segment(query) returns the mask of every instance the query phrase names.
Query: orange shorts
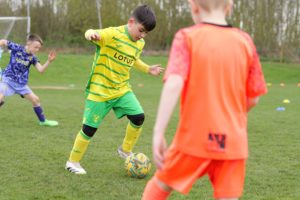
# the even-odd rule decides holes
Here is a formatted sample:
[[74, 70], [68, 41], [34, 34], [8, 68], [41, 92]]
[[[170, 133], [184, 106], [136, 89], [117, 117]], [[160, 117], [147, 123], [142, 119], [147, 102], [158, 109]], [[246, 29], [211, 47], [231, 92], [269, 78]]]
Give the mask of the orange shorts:
[[208, 174], [214, 190], [214, 198], [236, 198], [241, 196], [243, 191], [244, 182], [245, 174], [246, 159], [234, 160], [218, 160], [204, 159], [199, 157], [191, 156], [180, 151], [174, 148], [170, 148], [167, 154], [167, 156], [162, 170], [156, 172], [155, 176], [161, 181], [175, 190], [185, 194], [189, 192], [195, 182], [201, 177]]

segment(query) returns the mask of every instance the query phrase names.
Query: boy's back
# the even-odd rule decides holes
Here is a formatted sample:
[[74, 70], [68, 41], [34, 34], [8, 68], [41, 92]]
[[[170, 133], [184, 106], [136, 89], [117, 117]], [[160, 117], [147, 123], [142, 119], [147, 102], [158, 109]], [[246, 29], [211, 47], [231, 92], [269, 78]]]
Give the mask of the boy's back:
[[[254, 44], [247, 34], [227, 24], [226, 18], [231, 12], [233, 0], [189, 0], [192, 18], [196, 25], [188, 28], [182, 29], [177, 33], [173, 42], [167, 70], [164, 78], [165, 82], [162, 92], [156, 122], [154, 127], [153, 146], [153, 160], [158, 170], [153, 178], [148, 182], [143, 194], [143, 200], [166, 199], [174, 189], [184, 194], [188, 193], [192, 186], [198, 178], [208, 175], [214, 190], [214, 199], [225, 200], [236, 200], [242, 195], [244, 183], [246, 160], [248, 155], [247, 134], [247, 112], [259, 101], [259, 96], [267, 92], [261, 68]], [[172, 144], [167, 148], [165, 137], [167, 126], [177, 101], [181, 93], [180, 121]]]
[[[223, 26], [206, 23], [180, 30], [176, 35], [173, 45], [173, 49], [171, 53], [165, 79], [171, 74], [177, 73], [181, 75], [185, 81], [181, 101], [181, 117], [174, 143], [181, 150], [186, 153], [204, 158], [219, 159], [235, 159], [246, 158], [248, 154], [247, 141], [247, 96], [256, 96], [265, 92], [264, 84], [260, 66], [255, 48], [249, 36], [245, 33], [237, 29], [230, 26]], [[173, 66], [179, 66], [178, 62], [180, 62], [181, 69], [171, 67]], [[249, 71], [258, 73], [249, 73]]]

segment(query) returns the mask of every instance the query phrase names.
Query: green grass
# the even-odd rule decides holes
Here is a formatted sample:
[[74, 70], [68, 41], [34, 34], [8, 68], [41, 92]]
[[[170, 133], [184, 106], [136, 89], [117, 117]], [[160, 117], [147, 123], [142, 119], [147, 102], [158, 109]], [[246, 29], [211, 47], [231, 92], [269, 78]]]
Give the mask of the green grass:
[[[40, 127], [29, 103], [18, 96], [7, 97], [5, 106], [0, 109], [0, 131], [1, 135], [0, 146], [1, 151], [0, 158], [1, 162], [0, 169], [0, 199], [7, 200], [31, 199], [36, 200], [92, 200], [97, 199], [106, 200], [139, 200], [149, 177], [140, 180], [127, 177], [123, 168], [123, 161], [118, 157], [116, 152], [117, 148], [122, 142], [127, 121], [126, 119], [117, 120], [112, 113], [108, 115], [92, 140], [82, 164], [89, 173], [85, 176], [76, 176], [68, 173], [63, 169], [77, 133], [80, 129], [84, 102], [84, 87], [89, 74], [93, 55], [58, 55], [57, 60], [51, 64], [45, 74], [38, 74], [36, 70], [31, 69], [29, 86], [63, 86], [70, 87], [70, 90], [56, 90], [34, 89], [34, 91], [40, 98], [47, 118], [60, 121], [60, 126], [52, 128]], [[249, 114], [249, 137], [250, 155], [247, 165], [247, 174], [244, 193], [242, 200], [291, 200], [300, 199], [300, 158], [300, 139], [299, 128], [300, 104], [300, 88], [296, 85], [300, 80], [299, 65], [268, 63], [263, 63], [266, 80], [272, 84], [267, 95], [261, 98], [259, 105]], [[143, 132], [135, 150], [152, 157], [151, 149], [152, 129], [154, 122], [162, 84], [161, 78], [153, 77], [133, 71], [131, 84], [145, 111], [146, 119]], [[212, 189], [206, 177], [195, 184], [188, 197], [182, 195], [178, 193], [173, 193], [170, 199], [212, 199]], [[169, 128], [167, 136], [169, 142], [175, 130], [178, 116], [176, 111]], [[145, 61], [153, 64], [158, 63], [165, 65], [168, 60], [164, 57], [146, 57]], [[275, 109], [280, 106], [284, 106], [287, 111], [280, 112]], [[39, 56], [43, 64], [47, 56], [43, 54]], [[6, 54], [0, 64], [4, 65], [8, 59]], [[286, 104], [282, 103], [282, 99], [289, 99], [292, 103]], [[285, 82], [285, 87], [278, 86], [280, 82]], [[141, 82], [145, 87], [137, 87]], [[153, 168], [151, 174], [155, 173]]]

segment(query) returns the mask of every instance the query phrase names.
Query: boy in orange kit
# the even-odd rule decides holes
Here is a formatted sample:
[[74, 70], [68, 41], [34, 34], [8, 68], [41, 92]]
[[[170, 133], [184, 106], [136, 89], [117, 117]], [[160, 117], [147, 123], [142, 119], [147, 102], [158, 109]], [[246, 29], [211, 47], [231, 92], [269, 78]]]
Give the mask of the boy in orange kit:
[[[167, 70], [164, 79], [165, 83], [162, 93], [154, 130], [153, 143], [153, 156], [157, 169], [155, 176], [149, 181], [144, 191], [142, 200], [158, 200], [167, 199], [173, 189], [186, 195], [196, 180], [204, 175], [208, 175], [214, 190], [214, 198], [221, 200], [237, 200], [242, 194], [245, 175], [245, 166], [248, 155], [247, 126], [247, 112], [258, 103], [259, 97], [267, 92], [265, 81], [254, 43], [248, 34], [229, 25], [226, 21], [226, 16], [230, 14], [233, 2], [229, 0], [189, 0], [192, 16], [196, 25], [182, 29], [177, 32], [173, 41]], [[167, 149], [164, 133], [181, 92], [180, 113], [180, 119], [176, 134], [170, 147]]]

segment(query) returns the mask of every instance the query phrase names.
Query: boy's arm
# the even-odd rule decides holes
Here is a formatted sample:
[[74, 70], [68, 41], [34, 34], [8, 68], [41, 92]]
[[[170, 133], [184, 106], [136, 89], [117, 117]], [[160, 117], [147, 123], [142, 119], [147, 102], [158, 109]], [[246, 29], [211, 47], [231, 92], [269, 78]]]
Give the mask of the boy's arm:
[[251, 38], [247, 33], [243, 32], [243, 36], [244, 36], [249, 43], [252, 49], [252, 59], [251, 64], [249, 68], [249, 72], [247, 81], [246, 85], [247, 101], [247, 110], [248, 112], [257, 104], [259, 100], [259, 96], [260, 96], [267, 93], [267, 89], [262, 69], [258, 53], [257, 52], [255, 45]]
[[54, 51], [50, 51], [50, 53], [48, 55], [48, 59], [42, 66], [38, 61], [35, 66], [40, 73], [43, 73], [48, 67], [51, 62], [55, 60], [56, 56], [56, 52]]
[[133, 66], [135, 68], [142, 72], [150, 74], [154, 76], [157, 76], [161, 74], [164, 70], [164, 68], [160, 67], [162, 66], [158, 64], [150, 66], [145, 63], [140, 59], [137, 59]]
[[183, 78], [179, 75], [175, 74], [171, 74], [167, 79], [162, 90], [156, 121], [154, 128], [153, 143], [153, 154], [154, 162], [159, 170], [161, 168], [163, 164], [167, 147], [165, 140], [165, 131], [178, 100], [183, 86]]
[[256, 98], [248, 98], [247, 101], [247, 109], [248, 113], [254, 106], [256, 106], [259, 101], [259, 97], [254, 97]]
[[95, 41], [99, 41], [101, 38], [98, 32], [92, 29], [90, 29], [86, 31], [85, 34], [85, 38], [90, 41], [94, 40]]

